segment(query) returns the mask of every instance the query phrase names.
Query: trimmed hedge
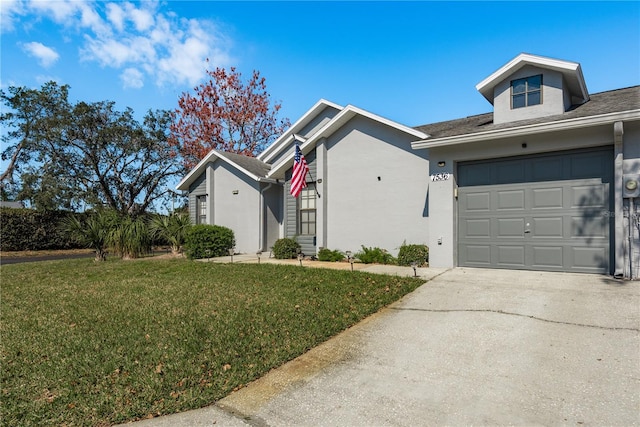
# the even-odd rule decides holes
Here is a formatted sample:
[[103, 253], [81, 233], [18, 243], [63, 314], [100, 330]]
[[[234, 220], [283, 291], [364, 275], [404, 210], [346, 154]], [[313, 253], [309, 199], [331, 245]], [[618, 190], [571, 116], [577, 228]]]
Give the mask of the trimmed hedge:
[[[62, 221], [69, 216], [70, 212], [60, 211], [38, 211], [30, 209], [0, 208], [0, 250], [5, 251], [72, 249], [82, 248], [62, 227]], [[73, 214], [83, 218], [85, 214]]]
[[273, 254], [276, 259], [289, 259], [296, 258], [299, 250], [302, 248], [297, 241], [293, 239], [289, 238], [282, 238], [275, 241], [273, 248]]
[[229, 254], [229, 249], [233, 248], [235, 244], [235, 239], [233, 231], [226, 227], [215, 225], [195, 225], [190, 227], [186, 234], [185, 242], [186, 254], [188, 259], [199, 259], [224, 256]]
[[429, 250], [426, 245], [414, 244], [404, 244], [399, 248], [398, 259], [398, 265], [405, 266], [410, 266], [412, 262], [416, 262], [419, 266], [424, 266], [428, 261], [429, 254]]

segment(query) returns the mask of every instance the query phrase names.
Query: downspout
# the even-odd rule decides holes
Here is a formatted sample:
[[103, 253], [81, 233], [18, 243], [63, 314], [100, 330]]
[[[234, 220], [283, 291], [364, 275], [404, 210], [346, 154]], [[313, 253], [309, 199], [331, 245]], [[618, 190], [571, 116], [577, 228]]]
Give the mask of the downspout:
[[[625, 269], [624, 238], [624, 212], [622, 192], [623, 184], [623, 163], [624, 158], [623, 149], [623, 122], [619, 121], [614, 123], [614, 181], [613, 185], [614, 197], [614, 246], [615, 261], [614, 278], [623, 278]], [[629, 256], [631, 255], [629, 247]]]

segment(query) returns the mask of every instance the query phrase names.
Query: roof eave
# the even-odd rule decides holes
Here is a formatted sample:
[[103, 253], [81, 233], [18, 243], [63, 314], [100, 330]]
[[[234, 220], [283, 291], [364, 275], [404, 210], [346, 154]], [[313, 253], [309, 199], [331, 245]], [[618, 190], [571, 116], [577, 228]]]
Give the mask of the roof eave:
[[256, 181], [260, 181], [262, 177], [258, 176], [235, 163], [223, 155], [219, 154], [213, 149], [208, 155], [204, 157], [189, 174], [182, 179], [175, 189], [182, 191], [186, 191], [189, 189], [189, 185], [203, 172], [207, 163], [214, 161], [210, 158], [220, 159], [231, 166], [235, 169], [243, 173]]
[[[303, 153], [308, 152], [308, 147], [313, 147], [319, 139], [328, 137], [354, 117], [360, 115], [407, 133], [421, 139], [427, 138], [429, 135], [416, 129], [394, 122], [390, 120], [361, 109], [351, 105], [348, 105], [318, 131], [304, 141], [299, 145]], [[273, 165], [271, 170], [266, 177], [271, 177], [280, 174], [288, 168], [293, 158], [293, 153], [285, 158]]]
[[257, 156], [258, 159], [269, 164], [269, 160], [278, 154], [282, 148], [286, 147], [291, 141], [295, 133], [299, 131], [316, 116], [326, 108], [329, 107], [339, 110], [343, 110], [343, 107], [330, 101], [324, 99], [320, 99], [299, 119], [293, 124], [278, 138], [268, 147]]
[[412, 149], [431, 149], [477, 142], [542, 133], [563, 130], [568, 130], [595, 126], [612, 123], [617, 121], [634, 120], [640, 120], [640, 109], [610, 113], [594, 116], [586, 117], [535, 124], [511, 128], [440, 138], [419, 140], [411, 143]]

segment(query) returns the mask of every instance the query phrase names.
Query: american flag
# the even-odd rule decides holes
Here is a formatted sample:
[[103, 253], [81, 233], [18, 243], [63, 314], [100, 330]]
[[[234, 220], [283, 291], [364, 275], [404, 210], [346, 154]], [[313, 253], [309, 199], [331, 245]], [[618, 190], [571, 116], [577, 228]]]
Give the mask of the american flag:
[[306, 175], [309, 170], [309, 168], [297, 142], [296, 142], [292, 176], [290, 194], [297, 198], [300, 193], [301, 193], [302, 189], [306, 187]]

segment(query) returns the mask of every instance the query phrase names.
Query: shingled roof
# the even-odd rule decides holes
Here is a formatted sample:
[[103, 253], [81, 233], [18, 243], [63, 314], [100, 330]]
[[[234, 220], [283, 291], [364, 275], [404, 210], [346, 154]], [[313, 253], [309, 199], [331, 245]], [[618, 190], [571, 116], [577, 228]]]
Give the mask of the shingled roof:
[[272, 167], [268, 164], [263, 162], [255, 158], [244, 155], [229, 152], [217, 151], [216, 152], [219, 156], [224, 157], [228, 160], [237, 165], [256, 176], [262, 178], [266, 177], [267, 174]]
[[568, 111], [562, 114], [538, 118], [498, 124], [493, 124], [493, 113], [487, 113], [454, 120], [435, 123], [414, 127], [416, 129], [429, 135], [429, 140], [440, 138], [472, 134], [482, 132], [520, 127], [535, 124], [557, 122], [572, 119], [640, 109], [640, 85], [632, 87], [602, 92], [590, 95], [590, 100], [582, 104], [571, 107]]

